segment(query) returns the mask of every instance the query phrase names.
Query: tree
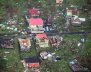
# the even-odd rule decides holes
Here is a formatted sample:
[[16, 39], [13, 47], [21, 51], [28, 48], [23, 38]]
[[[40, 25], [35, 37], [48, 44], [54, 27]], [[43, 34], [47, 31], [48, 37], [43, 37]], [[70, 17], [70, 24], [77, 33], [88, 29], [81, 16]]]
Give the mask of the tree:
[[6, 65], [6, 61], [7, 60], [3, 59], [3, 52], [0, 51], [0, 72], [5, 72], [7, 69]]

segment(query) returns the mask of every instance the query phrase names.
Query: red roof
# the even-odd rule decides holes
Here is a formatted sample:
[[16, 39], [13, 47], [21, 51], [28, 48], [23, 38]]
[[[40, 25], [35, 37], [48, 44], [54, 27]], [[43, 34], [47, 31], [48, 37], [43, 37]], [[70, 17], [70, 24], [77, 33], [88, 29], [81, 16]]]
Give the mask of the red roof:
[[30, 9], [29, 12], [29, 14], [34, 15], [39, 15], [39, 11], [36, 9]]
[[72, 10], [72, 14], [75, 15], [77, 15], [79, 11], [77, 10]]
[[63, 0], [56, 0], [57, 5], [58, 4], [63, 2]]
[[29, 68], [33, 68], [40, 67], [40, 64], [38, 63], [29, 63], [28, 66]]
[[32, 25], [43, 25], [43, 20], [40, 18], [30, 18], [29, 22], [31, 26]]
[[44, 33], [42, 34], [37, 34], [36, 36], [40, 39], [48, 39], [47, 35]]

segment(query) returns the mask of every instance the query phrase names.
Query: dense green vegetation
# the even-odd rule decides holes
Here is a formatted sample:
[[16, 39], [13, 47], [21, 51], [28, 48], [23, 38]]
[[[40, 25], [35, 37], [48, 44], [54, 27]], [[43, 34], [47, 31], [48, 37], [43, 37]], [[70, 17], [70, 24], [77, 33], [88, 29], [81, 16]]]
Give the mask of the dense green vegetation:
[[[41, 70], [44, 72], [48, 72], [46, 71], [53, 72], [71, 72], [70, 67], [69, 69], [68, 63], [70, 60], [71, 59], [78, 57], [80, 57], [80, 61], [84, 58], [82, 65], [84, 65], [85, 64], [88, 68], [87, 62], [84, 62], [85, 59], [91, 56], [91, 34], [87, 34], [87, 36], [82, 35], [78, 35], [76, 34], [74, 35], [64, 35], [64, 40], [60, 45], [60, 46], [59, 50], [55, 51], [54, 49], [50, 47], [50, 51], [52, 52], [56, 52], [56, 55], [59, 55], [62, 59], [61, 61], [55, 62], [42, 61], [41, 64]], [[29, 0], [0, 0], [0, 23], [6, 22], [8, 18], [12, 18], [15, 15], [17, 15], [16, 20], [17, 18], [18, 24], [20, 23], [18, 22], [22, 22], [22, 16], [26, 15], [28, 12], [27, 7], [29, 6], [30, 8], [35, 7], [39, 8], [41, 11], [42, 12], [41, 17], [44, 19], [46, 19], [49, 15], [53, 17], [57, 16], [57, 11], [61, 12], [61, 10], [66, 8], [66, 6], [75, 5], [81, 7], [84, 5], [86, 5], [86, 0], [64, 0], [63, 5], [63, 7], [59, 6], [56, 6], [55, 1], [56, 0], [46, 0], [48, 1], [40, 0], [30, 0], [29, 3], [27, 1]], [[32, 49], [28, 52], [20, 52], [19, 50], [19, 46], [18, 41], [16, 36], [15, 41], [14, 49], [5, 49], [0, 47], [0, 72], [23, 72], [24, 69], [23, 66], [20, 61], [21, 59], [22, 58], [31, 56], [35, 56], [36, 54], [35, 46], [33, 42], [32, 47]], [[87, 18], [87, 22], [85, 22], [82, 26], [78, 27], [70, 26], [69, 29], [70, 32], [78, 32], [83, 30], [84, 31], [91, 31], [91, 22], [87, 13], [85, 13], [82, 11], [81, 11], [79, 16]], [[65, 20], [64, 21], [64, 16], [60, 16], [54, 20], [53, 19], [53, 23], [57, 25], [58, 30], [63, 31], [65, 30], [63, 29]], [[0, 35], [12, 34], [16, 34], [18, 32], [13, 32], [12, 29], [9, 33], [9, 30], [6, 29], [6, 27], [2, 29], [0, 29]], [[17, 25], [19, 26], [16, 26], [18, 29], [19, 30], [27, 28], [29, 26], [21, 25]], [[86, 42], [83, 43], [79, 40], [82, 38], [86, 38]], [[78, 47], [77, 45], [80, 41], [81, 43], [82, 44]], [[10, 52], [9, 54], [5, 54], [4, 52], [6, 51]], [[7, 59], [3, 59], [3, 58], [5, 55]], [[4, 24], [4, 25], [8, 26], [5, 24]], [[1, 22], [2, 21], [4, 22]]]

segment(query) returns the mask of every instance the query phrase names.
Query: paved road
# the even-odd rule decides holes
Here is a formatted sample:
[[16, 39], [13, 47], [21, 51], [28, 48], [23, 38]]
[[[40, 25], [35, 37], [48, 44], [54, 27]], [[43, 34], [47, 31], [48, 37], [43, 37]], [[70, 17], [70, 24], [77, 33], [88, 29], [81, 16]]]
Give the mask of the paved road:
[[[60, 33], [56, 32], [46, 32], [47, 35], [60, 35], [58, 36], [68, 34], [70, 35], [77, 34], [91, 34], [91, 32], [64, 32]], [[9, 35], [5, 36], [4, 35], [0, 36], [1, 37], [9, 37], [9, 36], [14, 38], [15, 37], [20, 37], [25, 36], [29, 36], [31, 34], [27, 34], [25, 35], [15, 35], [17, 36], [13, 35]]]
[[47, 33], [47, 35], [60, 35], [58, 36], [66, 34], [72, 35], [75, 34], [91, 34], [91, 32], [64, 32], [62, 33]]

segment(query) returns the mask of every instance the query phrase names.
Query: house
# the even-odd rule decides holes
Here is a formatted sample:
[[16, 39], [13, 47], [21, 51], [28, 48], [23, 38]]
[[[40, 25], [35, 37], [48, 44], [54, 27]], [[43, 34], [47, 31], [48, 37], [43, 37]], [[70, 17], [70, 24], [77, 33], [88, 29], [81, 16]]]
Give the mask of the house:
[[63, 2], [63, 0], [56, 0], [56, 4], [62, 4]]
[[79, 15], [79, 10], [75, 9], [76, 10], [72, 10], [72, 15]]
[[66, 15], [68, 16], [79, 15], [79, 10], [75, 9], [67, 9]]
[[30, 16], [33, 16], [31, 17], [35, 16], [39, 16], [40, 12], [38, 9], [34, 8], [33, 9], [29, 9], [29, 12]]
[[20, 46], [20, 51], [29, 51], [31, 47], [31, 43], [30, 38], [23, 38], [25, 39], [21, 38], [18, 38]]
[[86, 21], [86, 19], [84, 18], [80, 18], [76, 17], [78, 18], [72, 18], [71, 21], [72, 25], [77, 25], [77, 26], [82, 24], [82, 23]]
[[42, 18], [30, 18], [29, 23], [29, 25], [31, 29], [31, 33], [43, 33], [44, 31], [43, 25], [43, 21]]
[[79, 62], [75, 59], [70, 61], [69, 62], [69, 66], [72, 71], [73, 72], [89, 72], [87, 68], [86, 70], [85, 67], [81, 66]]
[[40, 48], [44, 48], [49, 47], [49, 40], [46, 34], [44, 33], [40, 34], [36, 34], [36, 43]]
[[71, 23], [72, 21], [72, 24], [81, 24], [81, 22], [79, 18], [75, 18], [77, 19], [72, 19]]
[[72, 25], [77, 25], [75, 26], [81, 25], [81, 20], [76, 16], [74, 16], [71, 20]]
[[48, 52], [44, 51], [43, 51], [41, 52], [40, 53], [40, 57], [43, 59], [47, 59]]
[[67, 8], [67, 16], [72, 16], [72, 10], [68, 10]]
[[55, 53], [47, 52], [48, 51], [43, 51], [39, 53], [41, 54], [40, 55], [41, 59], [46, 60], [51, 60], [52, 62], [53, 58], [53, 55], [54, 57]]
[[50, 36], [49, 39], [49, 43], [50, 43], [52, 47], [59, 48], [60, 43], [60, 39], [59, 41], [58, 37], [54, 36]]
[[86, 20], [86, 18], [79, 18], [81, 22], [85, 22]]
[[6, 37], [8, 38], [5, 37], [0, 37], [0, 47], [5, 48], [10, 48], [8, 49], [15, 48], [13, 46], [14, 42], [15, 41], [11, 38]]
[[24, 58], [24, 63], [25, 63], [27, 67], [31, 69], [32, 68], [39, 68], [40, 66], [38, 57], [27, 57], [29, 58]]

